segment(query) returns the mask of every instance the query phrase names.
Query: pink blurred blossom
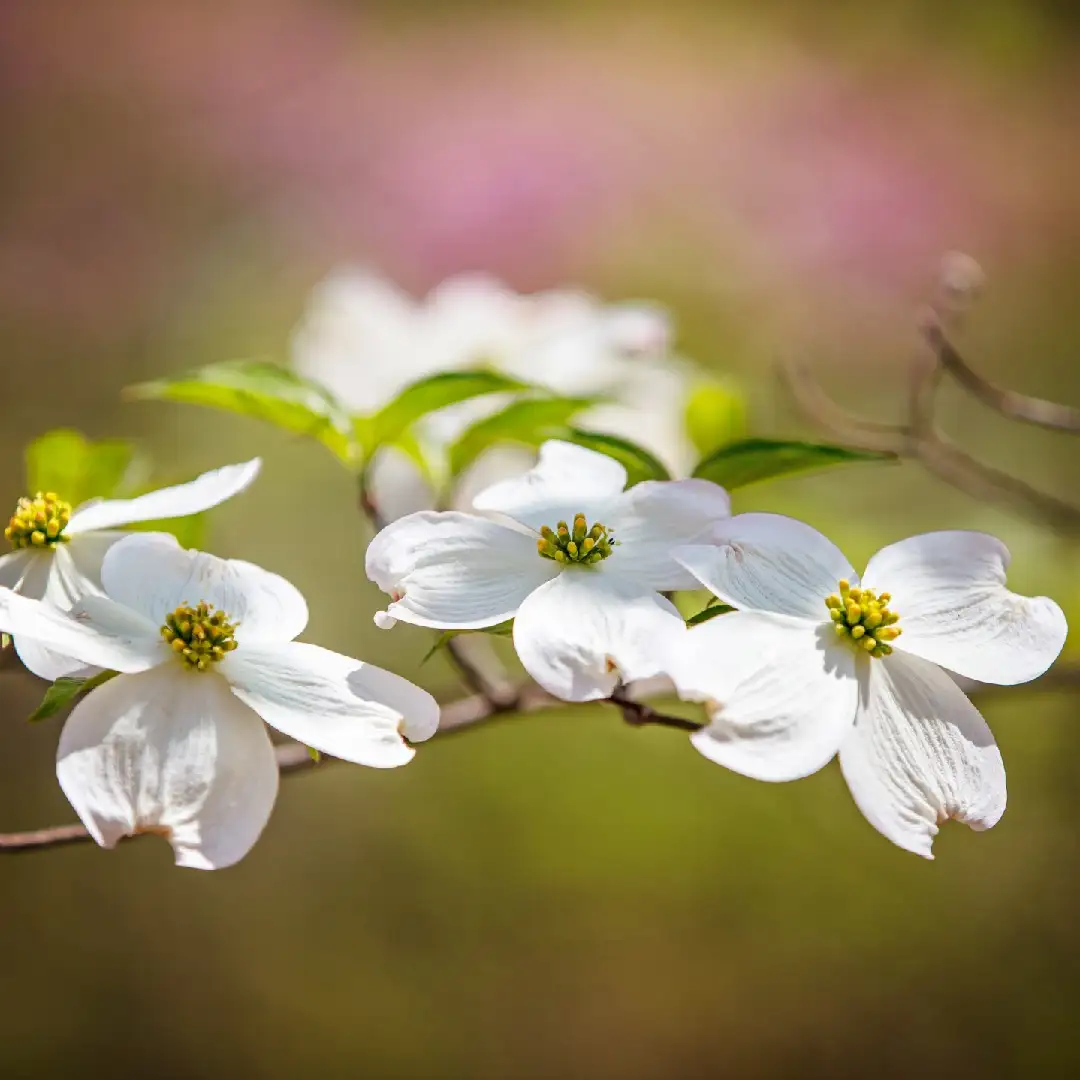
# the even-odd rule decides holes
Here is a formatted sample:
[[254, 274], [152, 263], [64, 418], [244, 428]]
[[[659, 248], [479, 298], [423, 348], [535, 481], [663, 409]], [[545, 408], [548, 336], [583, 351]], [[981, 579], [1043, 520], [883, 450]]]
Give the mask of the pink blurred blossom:
[[1009, 249], [1023, 258], [1025, 237], [1061, 218], [1061, 172], [1076, 163], [1053, 156], [1068, 120], [1049, 108], [1004, 108], [1000, 94], [915, 54], [892, 72], [855, 73], [837, 56], [801, 47], [766, 28], [727, 35], [721, 16], [703, 42], [656, 16], [628, 16], [620, 28], [578, 27], [550, 13], [499, 18], [475, 10], [453, 20], [390, 24], [335, 8], [288, 2], [201, 6], [113, 1], [88, 5], [14, 4], [3, 12], [0, 63], [15, 165], [0, 256], [0, 286], [7, 308], [37, 316], [55, 315], [103, 330], [163, 301], [176, 275], [214, 241], [222, 222], [252, 222], [286, 258], [319, 272], [335, 263], [363, 259], [420, 291], [455, 271], [485, 268], [529, 289], [587, 276], [629, 250], [645, 280], [656, 281], [649, 245], [683, 245], [678, 272], [718, 289], [733, 281], [761, 298], [792, 289], [870, 303], [926, 280], [943, 249]]

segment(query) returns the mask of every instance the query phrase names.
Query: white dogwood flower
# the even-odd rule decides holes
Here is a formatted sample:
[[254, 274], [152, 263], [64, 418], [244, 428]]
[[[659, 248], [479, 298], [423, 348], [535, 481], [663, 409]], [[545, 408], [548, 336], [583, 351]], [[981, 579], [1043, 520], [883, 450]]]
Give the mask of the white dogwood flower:
[[522, 296], [483, 274], [449, 278], [419, 302], [375, 272], [358, 269], [338, 271], [317, 287], [293, 340], [294, 363], [298, 371], [328, 387], [347, 407], [363, 413], [377, 410], [410, 383], [434, 373], [485, 364], [524, 380], [537, 381], [565, 394], [590, 394], [609, 389], [624, 372], [621, 361], [637, 357], [662, 357], [669, 347], [670, 329], [667, 315], [657, 305], [640, 303], [604, 304], [582, 291], [558, 290]]
[[[695, 456], [685, 429], [685, 414], [697, 370], [670, 354], [672, 332], [668, 315], [659, 305], [641, 302], [605, 303], [579, 290], [557, 290], [521, 295], [491, 277], [472, 274], [449, 278], [419, 301], [374, 272], [357, 269], [336, 272], [316, 288], [291, 344], [295, 370], [327, 387], [352, 410], [368, 413], [382, 407], [413, 381], [441, 372], [484, 366], [566, 396], [605, 396], [609, 401], [581, 415], [583, 427], [635, 440], [676, 471], [687, 471]], [[414, 463], [399, 453], [389, 452], [376, 461], [372, 483], [383, 514], [391, 518], [432, 504]], [[507, 403], [505, 395], [490, 395], [435, 412], [419, 424], [414, 433], [433, 460], [469, 425]], [[487, 453], [481, 468], [489, 481], [516, 473], [522, 465], [516, 452], [502, 448]]]
[[[3, 535], [15, 550], [0, 558], [0, 585], [34, 599], [44, 599], [63, 610], [68, 610], [83, 596], [101, 593], [101, 566], [109, 548], [128, 534], [117, 528], [140, 522], [184, 517], [210, 509], [246, 489], [257, 476], [262, 462], [257, 458], [245, 463], [226, 466], [203, 474], [188, 483], [162, 489], [130, 499], [92, 500], [73, 509], [60, 495], [50, 492], [20, 499]], [[74, 659], [36, 642], [15, 637], [14, 646], [26, 668], [50, 681], [78, 670], [82, 666]]]
[[212, 870], [235, 863], [254, 845], [270, 815], [279, 783], [275, 755], [263, 722], [315, 749], [352, 762], [382, 768], [404, 765], [415, 754], [408, 742], [429, 738], [437, 728], [439, 709], [432, 696], [396, 675], [319, 647], [294, 641], [307, 625], [308, 612], [303, 596], [286, 580], [251, 564], [186, 550], [165, 534], [133, 534], [111, 547], [100, 570], [104, 594], [84, 597], [69, 613], [0, 589], [0, 629], [40, 642], [91, 665], [121, 673], [89, 692], [75, 707], [63, 728], [57, 754], [57, 773], [62, 789], [93, 838], [104, 847], [113, 847], [122, 837], [144, 832], [160, 833], [169, 839], [178, 865]]
[[1028, 682], [1046, 671], [1062, 649], [1068, 628], [1062, 610], [1049, 598], [1026, 598], [1006, 590], [1007, 549], [999, 540], [979, 532], [938, 532], [914, 537], [883, 548], [870, 561], [861, 581], [842, 553], [824, 536], [801, 522], [770, 514], [743, 514], [720, 524], [710, 545], [684, 548], [675, 557], [718, 597], [739, 609], [690, 630], [672, 654], [668, 670], [683, 697], [706, 701], [711, 723], [691, 737], [696, 748], [709, 759], [754, 778], [783, 782], [815, 772], [836, 755], [856, 803], [873, 826], [898, 846], [931, 859], [933, 838], [944, 821], [955, 818], [980, 831], [994, 825], [1005, 811], [1006, 787], [1003, 760], [987, 725], [949, 673], [1000, 686]]
[[496, 518], [458, 512], [418, 512], [385, 527], [367, 548], [367, 575], [392, 597], [392, 603], [375, 620], [384, 628], [397, 620], [440, 629], [478, 629], [514, 619], [513, 642], [525, 669], [549, 692], [565, 700], [581, 701], [608, 697], [619, 682], [659, 675], [667, 637], [685, 632], [684, 622], [662, 591], [696, 587], [696, 580], [671, 557], [674, 549], [702, 538], [730, 509], [725, 490], [705, 480], [644, 482], [624, 492], [628, 474], [620, 463], [606, 456], [565, 442], [549, 441], [541, 448], [537, 465], [523, 476], [495, 484], [474, 499], [475, 508]]

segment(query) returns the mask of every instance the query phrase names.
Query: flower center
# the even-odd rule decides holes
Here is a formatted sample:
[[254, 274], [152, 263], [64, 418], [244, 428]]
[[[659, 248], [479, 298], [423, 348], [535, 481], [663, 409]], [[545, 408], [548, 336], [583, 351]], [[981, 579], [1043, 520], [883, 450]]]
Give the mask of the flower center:
[[26, 497], [20, 499], [3, 534], [15, 549], [31, 547], [53, 547], [70, 539], [63, 534], [73, 510], [70, 504], [58, 498], [57, 494], [38, 492], [33, 499]]
[[236, 626], [225, 613], [219, 610], [212, 611], [207, 602], [201, 601], [194, 608], [185, 604], [166, 616], [165, 624], [161, 628], [161, 635], [188, 668], [203, 672], [237, 648], [235, 636]]
[[858, 587], [852, 588], [847, 580], [840, 580], [839, 585], [839, 595], [832, 595], [825, 601], [838, 636], [847, 639], [856, 647], [876, 658], [887, 656], [893, 651], [890, 643], [903, 632], [896, 624], [899, 620], [899, 615], [887, 608], [892, 596], [886, 592], [877, 594], [872, 590]]
[[584, 514], [575, 515], [571, 528], [565, 521], [558, 522], [555, 530], [545, 525], [540, 530], [541, 537], [537, 542], [537, 550], [542, 557], [566, 564], [574, 563], [590, 565], [595, 564], [609, 557], [617, 543], [608, 527], [600, 523], [595, 523], [590, 527]]

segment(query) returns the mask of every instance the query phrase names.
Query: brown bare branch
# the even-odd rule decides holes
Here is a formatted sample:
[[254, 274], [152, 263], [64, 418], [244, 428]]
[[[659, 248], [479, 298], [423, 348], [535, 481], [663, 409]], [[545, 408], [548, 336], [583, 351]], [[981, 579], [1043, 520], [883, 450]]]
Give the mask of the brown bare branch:
[[[436, 738], [442, 739], [500, 718], [541, 711], [563, 704], [534, 685], [528, 685], [517, 693], [512, 700], [494, 703], [483, 694], [475, 694], [443, 705]], [[28, 831], [0, 834], [0, 854], [22, 853], [87, 842], [93, 839], [82, 825], [74, 824]], [[614, 697], [608, 700], [620, 708], [625, 719], [634, 726], [662, 726], [684, 731], [695, 731], [700, 725], [695, 722], [661, 713], [642, 703]], [[317, 762], [303, 744], [292, 742], [277, 746], [275, 752], [281, 776], [290, 776], [310, 772], [333, 763], [338, 759], [323, 757]]]
[[803, 366], [790, 361], [782, 365], [781, 370], [801, 411], [821, 427], [852, 446], [869, 450], [893, 453], [902, 458], [918, 462], [930, 473], [951, 486], [972, 496], [1001, 504], [1029, 518], [1069, 535], [1080, 535], [1080, 508], [1043, 491], [1012, 475], [981, 462], [961, 450], [939, 430], [934, 417], [935, 398], [943, 368], [936, 358], [932, 366], [916, 368], [913, 376], [908, 418], [904, 424], [884, 424], [866, 420], [843, 409], [831, 399]]
[[996, 386], [982, 377], [971, 368], [948, 339], [937, 318], [929, 317], [922, 324], [921, 333], [936, 357], [940, 368], [948, 372], [969, 393], [983, 404], [1006, 418], [1052, 430], [1080, 435], [1080, 409], [1022, 394]]
[[965, 391], [1003, 417], [1057, 431], [1080, 434], [1080, 410], [997, 387], [975, 372], [948, 339], [945, 329], [958, 330], [985, 281], [980, 267], [968, 256], [955, 252], [944, 257], [936, 296], [919, 321], [920, 332], [929, 349], [929, 356], [914, 361], [907, 416], [901, 423], [880, 424], [852, 414], [835, 404], [803, 367], [788, 361], [781, 369], [799, 408], [820, 426], [859, 449], [890, 452], [921, 464], [928, 472], [960, 491], [1000, 504], [1067, 534], [1080, 534], [1080, 509], [1010, 474], [983, 463], [959, 449], [940, 429], [935, 416], [938, 389], [945, 374], [951, 375]]

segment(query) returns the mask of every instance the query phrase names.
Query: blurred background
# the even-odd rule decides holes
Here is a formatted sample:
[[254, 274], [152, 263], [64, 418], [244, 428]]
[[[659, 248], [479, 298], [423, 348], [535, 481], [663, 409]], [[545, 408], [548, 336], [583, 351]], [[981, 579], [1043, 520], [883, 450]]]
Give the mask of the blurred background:
[[[431, 637], [410, 627], [379, 635], [370, 620], [381, 599], [361, 568], [368, 530], [355, 514], [351, 479], [323, 450], [250, 422], [179, 405], [122, 402], [127, 383], [239, 356], [282, 359], [311, 287], [340, 262], [367, 262], [419, 293], [455, 271], [487, 269], [522, 291], [574, 283], [611, 299], [657, 298], [675, 315], [680, 353], [743, 382], [757, 432], [807, 432], [773, 374], [778, 355], [804, 359], [843, 402], [883, 418], [899, 415], [916, 340], [912, 321], [946, 249], [970, 251], [989, 273], [989, 288], [961, 343], [987, 377], [1074, 404], [1080, 401], [1076, 284], [1080, 261], [1080, 10], [1064, 0], [880, 0], [876, 4], [455, 2], [5, 3], [0, 7], [0, 418], [0, 504], [22, 495], [22, 448], [57, 425], [141, 439], [171, 478], [262, 453], [266, 473], [248, 494], [212, 514], [212, 548], [286, 573], [311, 601], [310, 639], [406, 673], [448, 698], [458, 691], [441, 660], [417, 669]], [[287, 780], [265, 838], [239, 867], [215, 874], [175, 871], [164, 843], [47, 851], [0, 861], [0, 1072], [13, 1078], [62, 1076], [515, 1078], [1056, 1076], [1080, 1070], [1080, 760], [1076, 694], [1033, 686], [982, 700], [1010, 771], [1011, 809], [992, 833], [945, 828], [930, 864], [891, 847], [860, 818], [835, 767], [794, 785], [758, 785], [705, 762], [677, 732], [626, 729], [614, 711], [595, 707], [513, 719], [425, 748], [409, 768], [388, 774], [336, 765]], [[792, 479], [741, 491], [737, 507], [792, 512], [828, 530], [858, 563], [884, 543], [929, 528], [988, 528], [1009, 542], [1017, 590], [1050, 593], [1080, 619], [1080, 570], [1075, 542], [958, 494], [907, 464]], [[0, 827], [18, 830], [72, 819], [51, 772], [59, 721], [25, 725], [43, 685], [11, 666], [0, 672]], [[1075, 500], [1078, 448], [1065, 437], [1010, 426], [949, 391], [941, 418], [973, 452]], [[302, 537], [313, 511], [336, 526]]]

